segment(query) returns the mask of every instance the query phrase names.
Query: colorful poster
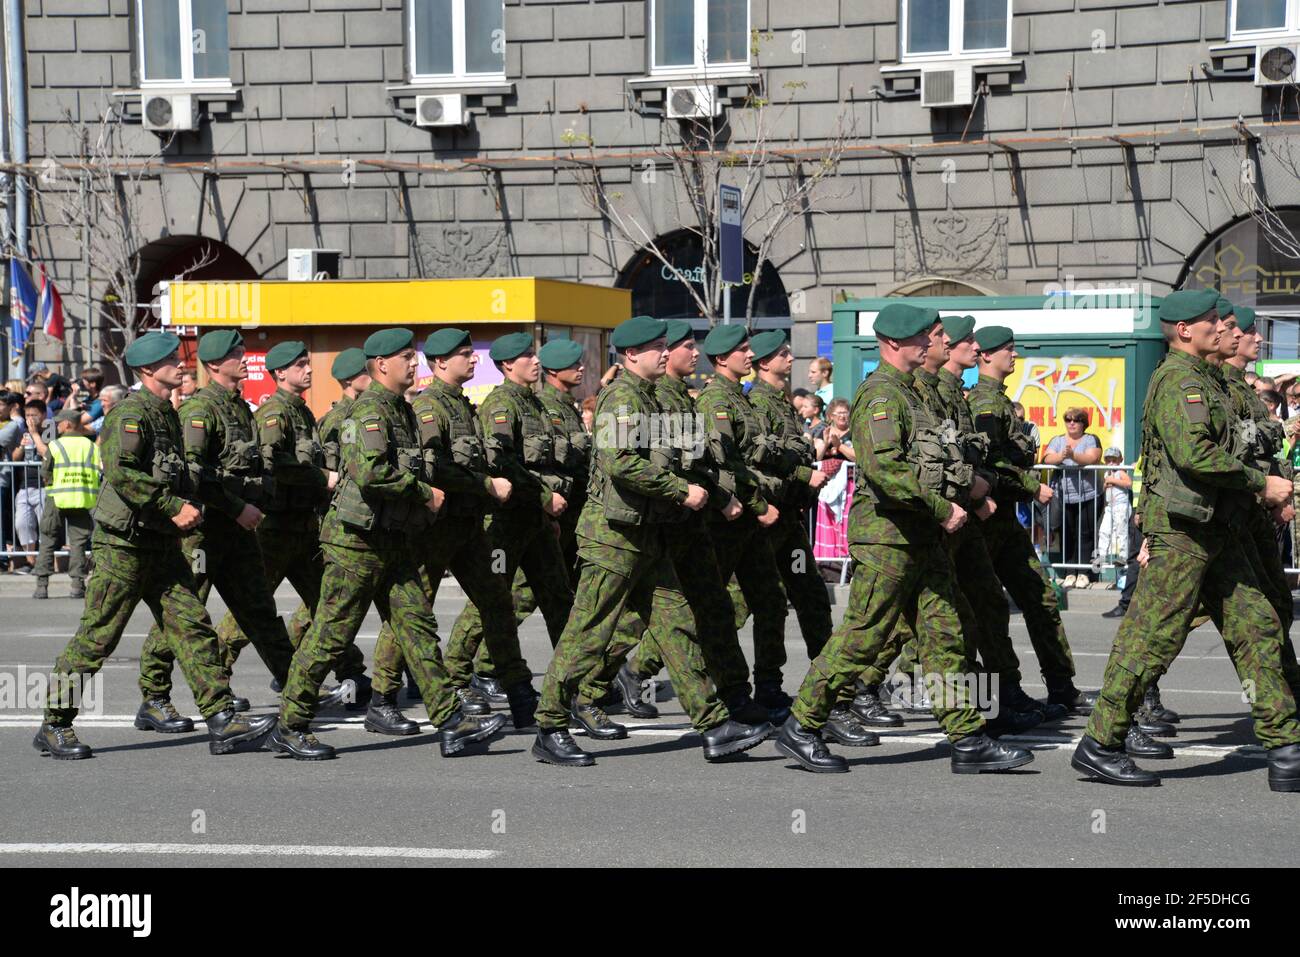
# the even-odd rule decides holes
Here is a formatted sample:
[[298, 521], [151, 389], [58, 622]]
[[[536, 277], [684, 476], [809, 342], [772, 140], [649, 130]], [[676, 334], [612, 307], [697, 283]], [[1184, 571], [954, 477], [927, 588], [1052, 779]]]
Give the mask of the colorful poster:
[[[471, 402], [478, 406], [494, 387], [504, 381], [504, 377], [488, 355], [492, 340], [475, 338], [473, 344], [478, 360], [474, 378], [466, 384], [465, 391]], [[416, 378], [417, 389], [422, 390], [429, 385], [433, 378], [432, 372], [422, 351], [417, 351], [418, 367]]]
[[1065, 434], [1064, 412], [1071, 408], [1082, 408], [1088, 413], [1089, 421], [1086, 431], [1097, 437], [1103, 449], [1114, 445], [1124, 453], [1127, 461], [1134, 452], [1124, 447], [1126, 366], [1124, 358], [1079, 356], [1022, 356], [1007, 382], [1010, 399], [1024, 404], [1027, 420], [1037, 425], [1043, 448], [1056, 436]]
[[247, 350], [245, 354], [248, 372], [248, 376], [242, 386], [241, 393], [247, 403], [256, 408], [267, 398], [274, 393], [276, 386], [273, 378], [265, 369], [266, 352]]

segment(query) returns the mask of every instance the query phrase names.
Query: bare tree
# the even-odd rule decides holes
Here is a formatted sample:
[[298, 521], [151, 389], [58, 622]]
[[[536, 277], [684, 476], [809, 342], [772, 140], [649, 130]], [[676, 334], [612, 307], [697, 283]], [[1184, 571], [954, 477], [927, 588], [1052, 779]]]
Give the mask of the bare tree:
[[724, 184], [741, 188], [746, 239], [755, 249], [757, 267], [750, 283], [743, 319], [752, 326], [760, 276], [783, 233], [798, 222], [810, 231], [813, 218], [826, 212], [818, 206], [832, 196], [829, 190], [847, 146], [856, 136], [856, 124], [848, 110], [841, 112], [828, 138], [814, 150], [775, 143], [774, 134], [791, 103], [772, 104], [765, 95], [765, 80], [760, 79], [743, 104], [744, 109], [733, 123], [731, 113], [662, 124], [668, 138], [651, 152], [654, 169], [667, 168], [676, 203], [690, 211], [685, 228], [699, 239], [703, 252], [699, 273], [690, 277], [660, 244], [651, 212], [605, 182], [600, 171], [611, 162], [603, 158], [590, 137], [567, 134], [574, 175], [584, 200], [610, 228], [611, 259], [618, 260], [617, 247], [649, 253], [686, 286], [698, 310], [713, 326], [722, 315], [723, 293], [719, 241], [719, 187]]

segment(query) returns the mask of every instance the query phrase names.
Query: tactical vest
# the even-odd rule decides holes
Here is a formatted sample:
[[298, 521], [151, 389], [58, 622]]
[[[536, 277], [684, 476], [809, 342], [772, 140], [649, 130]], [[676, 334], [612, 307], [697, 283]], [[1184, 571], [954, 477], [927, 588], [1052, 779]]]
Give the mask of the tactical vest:
[[908, 401], [913, 423], [913, 432], [906, 454], [906, 459], [913, 469], [922, 488], [934, 492], [946, 500], [960, 502], [968, 500], [970, 486], [974, 477], [973, 465], [966, 461], [954, 421], [947, 419], [939, 421], [924, 403], [917, 403], [909, 396]]
[[[141, 401], [128, 399], [115, 408], [119, 417], [132, 413], [137, 414], [141, 423], [148, 423], [151, 450], [150, 471], [153, 478], [162, 484], [173, 494], [184, 497], [191, 497], [196, 491], [195, 475], [184, 459], [182, 447], [173, 440], [164, 417]], [[97, 497], [92, 516], [94, 522], [124, 537], [133, 537], [139, 530], [144, 529], [173, 537], [185, 535], [168, 517], [152, 513], [140, 515], [118, 493], [111, 483], [103, 485]], [[105, 429], [117, 427], [115, 421], [105, 423]]]
[[[612, 524], [634, 525], [679, 520], [678, 512], [685, 512], [673, 503], [657, 501], [615, 483], [601, 466], [600, 455], [598, 451], [592, 465], [590, 497], [601, 506], [607, 521]], [[654, 448], [650, 441], [650, 427], [645, 415], [659, 411], [651, 399], [648, 408], [644, 397], [621, 379], [616, 379], [602, 394], [596, 420], [601, 421], [601, 409], [626, 405], [630, 410], [627, 416], [615, 416], [616, 427], [628, 430], [627, 437], [632, 438], [635, 429], [636, 444], [627, 449], [642, 459], [675, 471], [680, 467], [680, 451], [657, 442]]]
[[[466, 401], [440, 388], [433, 387], [424, 394], [441, 406], [448, 420], [447, 449], [442, 454], [449, 456], [452, 464], [478, 474], [486, 475], [489, 471], [481, 424]], [[439, 435], [439, 423], [434, 415], [427, 423], [418, 412], [420, 439], [426, 464], [432, 474], [436, 474], [439, 451], [430, 445]], [[483, 512], [483, 504], [467, 495], [448, 493], [444, 508], [449, 516], [473, 516]]]
[[89, 509], [93, 507], [100, 484], [99, 458], [96, 447], [91, 440], [83, 436], [65, 436], [50, 443], [49, 450], [52, 460], [52, 480], [46, 492], [61, 511]]
[[[367, 532], [377, 530], [407, 534], [423, 531], [432, 525], [435, 517], [423, 502], [397, 501], [376, 495], [368, 497], [357, 483], [353, 468], [349, 468], [343, 473], [337, 486], [333, 507], [340, 521], [354, 531]], [[433, 471], [413, 429], [403, 436], [406, 429], [394, 428], [391, 438], [395, 444], [389, 444], [384, 453], [390, 466], [399, 471], [416, 473], [425, 484], [432, 484]], [[351, 409], [350, 417], [344, 423], [343, 430], [352, 429], [357, 435], [362, 427], [360, 420], [378, 402], [367, 402], [364, 394]], [[379, 416], [393, 426], [384, 411]]]
[[[299, 466], [324, 470], [326, 465], [326, 453], [313, 427], [303, 412], [284, 401], [277, 401], [274, 413], [283, 421], [282, 432], [291, 424], [294, 436], [293, 457]], [[314, 511], [320, 507], [328, 493], [321, 487], [274, 482], [273, 467], [271, 460], [263, 458], [267, 471], [265, 477], [271, 479], [269, 491], [263, 490], [264, 510], [271, 512], [297, 511], [302, 512]]]
[[[1217, 515], [1226, 519], [1231, 508], [1220, 508], [1219, 488], [1182, 474], [1170, 461], [1153, 421], [1155, 413], [1152, 400], [1161, 384], [1175, 373], [1184, 374], [1178, 387], [1208, 393], [1211, 386], [1195, 376], [1186, 376], [1185, 370], [1163, 363], [1153, 374], [1144, 403], [1141, 446], [1146, 468], [1144, 482], [1147, 493], [1160, 497], [1169, 515], [1197, 523], [1208, 523]], [[1225, 498], [1225, 505], [1232, 500]]]
[[[257, 504], [275, 495], [274, 480], [263, 474], [264, 465], [254, 428], [251, 411], [246, 418], [237, 414], [232, 401], [211, 401], [204, 404], [206, 408], [211, 409], [221, 422], [223, 438], [219, 459], [219, 481], [227, 493]], [[187, 414], [183, 409], [180, 414], [183, 424]], [[236, 397], [236, 402], [244, 401]]]

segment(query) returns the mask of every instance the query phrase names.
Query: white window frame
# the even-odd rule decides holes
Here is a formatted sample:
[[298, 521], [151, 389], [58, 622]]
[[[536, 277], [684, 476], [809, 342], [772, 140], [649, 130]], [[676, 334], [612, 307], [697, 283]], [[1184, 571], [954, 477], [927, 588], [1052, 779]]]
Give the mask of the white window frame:
[[[161, 89], [192, 88], [206, 88], [229, 89], [232, 85], [229, 77], [214, 77], [194, 78], [193, 26], [193, 14], [191, 0], [174, 0], [180, 6], [179, 35], [182, 45], [181, 78], [147, 78], [144, 35], [143, 0], [133, 0], [136, 23], [136, 42], [138, 53], [138, 75], [140, 88]], [[229, 30], [229, 13], [227, 13], [227, 27]], [[228, 62], [230, 53], [228, 41]]]
[[[709, 0], [694, 0], [694, 62], [689, 65], [659, 66], [655, 61], [655, 16], [659, 0], [650, 0], [647, 4], [647, 34], [648, 56], [651, 65], [650, 74], [657, 77], [675, 77], [684, 78], [747, 75], [753, 72], [751, 64], [751, 53], [747, 46], [745, 60], [726, 63], [711, 64], [707, 63], [708, 11]], [[746, 37], [751, 36], [753, 19], [751, 5], [746, 1]]]
[[1014, 17], [1014, 0], [1008, 0], [1006, 43], [1001, 47], [967, 51], [961, 49], [964, 26], [965, 0], [950, 0], [949, 21], [949, 45], [947, 50], [912, 54], [906, 50], [908, 35], [911, 0], [900, 0], [899, 44], [901, 53], [900, 62], [919, 63], [939, 61], [974, 60], [1005, 58], [1011, 56], [1012, 34], [1012, 25]]
[[[452, 46], [453, 72], [446, 74], [420, 74], [416, 68], [415, 2], [407, 2], [407, 21], [408, 73], [411, 85], [472, 86], [506, 82], [504, 47], [502, 59], [502, 67], [500, 71], [472, 73], [466, 71], [466, 49], [465, 0], [452, 0], [452, 23], [453, 41]], [[502, 32], [503, 43], [508, 42], [505, 33], [504, 3], [503, 2]]]
[[1253, 42], [1263, 40], [1290, 38], [1294, 39], [1300, 36], [1300, 0], [1287, 0], [1284, 23], [1281, 27], [1252, 30], [1237, 30], [1235, 26], [1237, 7], [1237, 0], [1228, 0], [1227, 5], [1228, 20], [1227, 25], [1227, 39], [1231, 42]]

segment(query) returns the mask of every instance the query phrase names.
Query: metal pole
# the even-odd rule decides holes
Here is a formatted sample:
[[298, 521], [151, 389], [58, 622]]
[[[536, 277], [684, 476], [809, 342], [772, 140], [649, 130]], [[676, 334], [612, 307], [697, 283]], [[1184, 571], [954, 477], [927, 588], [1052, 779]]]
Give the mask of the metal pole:
[[730, 290], [727, 283], [722, 283], [724, 306], [723, 324], [730, 325], [732, 321], [732, 308]]

